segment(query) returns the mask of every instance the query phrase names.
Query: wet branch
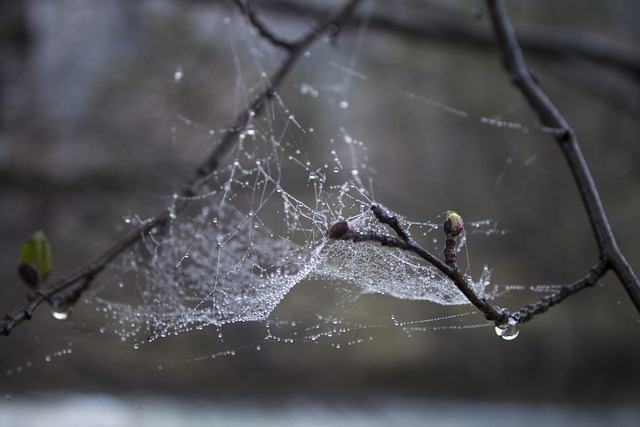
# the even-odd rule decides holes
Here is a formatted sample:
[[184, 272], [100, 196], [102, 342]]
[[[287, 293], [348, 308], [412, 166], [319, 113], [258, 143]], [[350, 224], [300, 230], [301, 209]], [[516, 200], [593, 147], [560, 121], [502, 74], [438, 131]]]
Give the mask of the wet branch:
[[484, 298], [476, 294], [465, 277], [460, 271], [457, 264], [457, 257], [454, 249], [458, 238], [463, 232], [464, 225], [460, 216], [454, 212], [448, 212], [443, 228], [447, 238], [444, 251], [444, 261], [419, 245], [399, 223], [397, 217], [391, 215], [385, 209], [378, 205], [374, 205], [370, 208], [380, 223], [388, 225], [396, 233], [397, 237], [372, 231], [354, 229], [352, 225], [345, 221], [339, 221], [332, 225], [326, 234], [329, 238], [335, 240], [348, 240], [356, 243], [365, 242], [376, 242], [384, 246], [401, 249], [412, 252], [432, 265], [449, 278], [473, 305], [498, 327], [511, 326], [528, 322], [537, 315], [544, 313], [551, 307], [560, 303], [573, 294], [593, 286], [607, 272], [607, 264], [601, 261], [593, 267], [587, 276], [571, 284], [563, 285], [557, 293], [541, 298], [538, 302], [522, 307], [514, 312], [492, 305]]
[[537, 315], [545, 312], [551, 307], [560, 303], [570, 296], [582, 290], [586, 289], [595, 285], [598, 281], [607, 271], [607, 265], [601, 261], [593, 267], [588, 275], [572, 284], [562, 286], [557, 293], [544, 297], [537, 302], [526, 306], [513, 313], [512, 317], [520, 324], [527, 322]]
[[[498, 326], [507, 323], [511, 315], [509, 311], [492, 305], [474, 292], [469, 283], [459, 269], [455, 258], [446, 257], [446, 261], [443, 261], [417, 243], [399, 223], [397, 217], [390, 215], [385, 209], [378, 205], [373, 205], [371, 209], [378, 221], [391, 227], [396, 233], [398, 237], [378, 233], [371, 231], [364, 231], [356, 230], [345, 221], [340, 221], [332, 225], [327, 234], [329, 238], [336, 240], [349, 240], [355, 242], [376, 242], [382, 245], [409, 251], [414, 253], [435, 267], [450, 279], [474, 306], [483, 313], [486, 319], [492, 321]], [[450, 244], [455, 245], [457, 237], [461, 234], [463, 229], [462, 220], [457, 214], [451, 212], [446, 221], [451, 221], [451, 214], [457, 215], [460, 220], [459, 224], [449, 225], [445, 224], [445, 232], [448, 242], [445, 249], [450, 248]]]
[[[268, 83], [266, 88], [256, 97], [246, 109], [237, 116], [222, 139], [209, 156], [197, 169], [194, 175], [184, 186], [174, 204], [132, 230], [128, 234], [95, 260], [81, 267], [51, 284], [42, 284], [26, 296], [29, 302], [5, 315], [0, 330], [0, 335], [8, 336], [15, 327], [25, 321], [31, 319], [34, 312], [42, 303], [47, 302], [57, 306], [67, 306], [76, 302], [84, 290], [88, 288], [97, 275], [103, 271], [114, 259], [153, 230], [163, 226], [186, 207], [201, 188], [206, 180], [218, 167], [224, 157], [236, 142], [238, 136], [261, 110], [265, 103], [271, 99], [296, 62], [307, 48], [330, 28], [335, 37], [335, 29], [340, 27], [354, 12], [361, 0], [350, 0], [336, 13], [322, 20], [304, 36], [292, 43], [283, 42], [267, 29], [256, 16], [247, 3], [237, 0], [237, 4], [250, 21], [263, 36], [277, 46], [286, 48], [287, 56]], [[65, 300], [52, 298], [57, 295], [64, 296]]]
[[532, 108], [538, 115], [543, 125], [554, 130], [553, 135], [560, 146], [575, 180], [589, 219], [599, 250], [600, 261], [606, 270], [613, 269], [625, 288], [636, 308], [640, 313], [640, 281], [618, 247], [603, 207], [595, 184], [581, 150], [575, 133], [553, 103], [542, 90], [532, 75], [516, 38], [514, 29], [508, 17], [503, 1], [499, 0], [487, 0], [487, 4], [495, 32], [495, 36], [503, 55], [504, 64], [514, 83], [526, 98]]

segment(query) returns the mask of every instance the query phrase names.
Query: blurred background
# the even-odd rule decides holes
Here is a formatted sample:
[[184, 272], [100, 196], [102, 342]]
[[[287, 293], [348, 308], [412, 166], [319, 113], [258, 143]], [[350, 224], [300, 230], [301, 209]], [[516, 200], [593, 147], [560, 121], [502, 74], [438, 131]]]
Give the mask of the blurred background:
[[[125, 396], [136, 396], [138, 405], [199, 414], [213, 408], [234, 426], [247, 419], [284, 424], [323, 422], [375, 425], [429, 421], [436, 425], [503, 416], [505, 420], [559, 423], [581, 416], [595, 426], [605, 419], [617, 425], [634, 425], [640, 412], [640, 318], [619, 282], [609, 273], [601, 284], [574, 297], [525, 326], [513, 342], [499, 340], [490, 327], [468, 328], [483, 321], [474, 314], [451, 321], [437, 318], [472, 312], [472, 306], [452, 307], [373, 294], [339, 305], [339, 284], [299, 283], [272, 315], [291, 320], [340, 311], [364, 324], [387, 324], [392, 315], [404, 321], [432, 320], [434, 325], [410, 334], [392, 327], [360, 332], [361, 344], [336, 348], [337, 340], [266, 342], [264, 324], [237, 324], [218, 330], [191, 331], [133, 349], [133, 342], [122, 342], [93, 304], [80, 303], [66, 322], [54, 321], [44, 307], [0, 342], [0, 413], [36, 426], [39, 413], [28, 405], [73, 418], [55, 410], [94, 409], [96, 414], [125, 414], [107, 426], [129, 421]], [[27, 290], [15, 274], [19, 249], [35, 229], [44, 229], [53, 247], [55, 279], [96, 258], [125, 232], [125, 218], [146, 218], [162, 210], [257, 92], [261, 72], [273, 73], [285, 54], [260, 38], [231, 1], [161, 0], [95, 2], [24, 0], [0, 3], [0, 154], [1, 256], [0, 312], [6, 313], [25, 301]], [[340, 128], [365, 144], [376, 200], [415, 221], [436, 221], [446, 209], [456, 209], [468, 221], [492, 219], [504, 235], [470, 237], [468, 250], [474, 278], [489, 264], [493, 283], [525, 287], [500, 297], [496, 304], [514, 309], [541, 297], [528, 286], [570, 283], [586, 275], [597, 260], [597, 248], [575, 185], [558, 147], [511, 84], [492, 43], [488, 18], [475, 1], [363, 1], [354, 23], [341, 29], [336, 38], [318, 40], [297, 63], [278, 92], [278, 106], [293, 112], [302, 128], [315, 130], [296, 137], [311, 157], [321, 142], [340, 136]], [[637, 273], [640, 269], [640, 236], [634, 224], [640, 216], [640, 129], [639, 52], [640, 4], [631, 0], [507, 3], [531, 66], [545, 90], [576, 131], [620, 247]], [[293, 40], [311, 27], [317, 17], [340, 6], [343, 2], [257, 1], [251, 2], [263, 22], [284, 38]], [[96, 288], [115, 287], [120, 279], [108, 272], [96, 281]], [[32, 413], [33, 424], [21, 415]]]

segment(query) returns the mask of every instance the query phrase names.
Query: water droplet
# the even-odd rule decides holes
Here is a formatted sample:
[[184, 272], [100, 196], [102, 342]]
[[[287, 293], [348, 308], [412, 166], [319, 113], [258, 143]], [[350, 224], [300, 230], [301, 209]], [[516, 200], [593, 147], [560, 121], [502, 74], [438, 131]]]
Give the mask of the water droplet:
[[520, 326], [514, 318], [509, 318], [509, 320], [506, 324], [500, 325], [495, 327], [495, 331], [497, 335], [505, 340], [512, 340], [516, 338], [519, 334], [520, 330]]
[[341, 109], [347, 109], [349, 106], [349, 102], [345, 100], [341, 100], [343, 101], [340, 101], [339, 106]]
[[174, 80], [177, 84], [182, 79], [184, 75], [183, 70], [181, 64], [180, 66], [179, 64], [174, 73]]
[[359, 174], [358, 170], [354, 169], [351, 171], [351, 175], [353, 176], [357, 176]]
[[58, 320], [64, 320], [68, 319], [71, 313], [72, 309], [71, 307], [67, 308], [55, 308], [52, 312], [53, 317]]

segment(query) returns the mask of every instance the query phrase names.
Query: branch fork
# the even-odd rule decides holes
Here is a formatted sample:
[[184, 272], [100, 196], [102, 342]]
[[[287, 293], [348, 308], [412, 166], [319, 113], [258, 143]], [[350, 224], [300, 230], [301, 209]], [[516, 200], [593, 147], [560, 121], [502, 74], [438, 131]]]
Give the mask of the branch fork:
[[545, 297], [514, 312], [491, 304], [484, 298], [475, 293], [467, 279], [460, 271], [457, 264], [456, 245], [457, 239], [464, 231], [464, 221], [458, 213], [451, 211], [447, 211], [443, 227], [446, 237], [444, 253], [444, 261], [424, 248], [411, 238], [407, 230], [402, 227], [396, 216], [392, 215], [380, 205], [374, 204], [370, 207], [378, 221], [388, 226], [395, 232], [396, 236], [365, 230], [358, 230], [347, 221], [341, 220], [331, 225], [327, 232], [327, 238], [334, 240], [349, 240], [355, 243], [366, 242], [376, 242], [384, 246], [406, 250], [414, 253], [446, 275], [453, 283], [478, 310], [483, 313], [486, 319], [494, 323], [498, 335], [507, 340], [513, 339], [518, 335], [520, 325], [529, 321], [537, 315], [545, 312], [551, 307], [558, 304], [575, 293], [592, 286], [606, 273], [607, 269], [606, 263], [600, 262], [593, 267], [589, 275], [571, 284], [562, 286], [557, 293]]

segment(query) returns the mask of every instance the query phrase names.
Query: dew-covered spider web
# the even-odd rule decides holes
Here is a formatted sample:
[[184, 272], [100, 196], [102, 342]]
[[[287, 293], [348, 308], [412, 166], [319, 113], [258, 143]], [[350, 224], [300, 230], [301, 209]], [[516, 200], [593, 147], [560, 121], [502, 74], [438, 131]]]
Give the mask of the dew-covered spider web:
[[[328, 143], [326, 155], [315, 153], [312, 160], [300, 145], [296, 135], [307, 131], [290, 115], [284, 118], [285, 130], [275, 139], [271, 120], [255, 119], [242, 134], [228, 164], [212, 174], [201, 196], [190, 199], [190, 214], [175, 215], [167, 229], [154, 230], [144, 241], [141, 250], [132, 252], [119, 265], [120, 274], [134, 276], [138, 299], [134, 304], [98, 299], [122, 328], [119, 333], [123, 336], [135, 335], [152, 339], [189, 330], [240, 322], [265, 321], [293, 287], [305, 279], [320, 280], [343, 283], [346, 298], [355, 298], [359, 295], [377, 293], [410, 300], [425, 300], [446, 305], [467, 304], [467, 300], [442, 273], [412, 253], [385, 248], [378, 244], [330, 240], [325, 233], [336, 220], [348, 220], [355, 229], [386, 234], [393, 232], [379, 223], [369, 209], [373, 203], [372, 190], [362, 181], [369, 173], [364, 142], [353, 139], [343, 127]], [[400, 218], [409, 231], [426, 235], [439, 230], [438, 224], [413, 222]], [[475, 283], [474, 289], [483, 296], [489, 283], [489, 270], [485, 269], [483, 274]], [[490, 232], [489, 223], [481, 222], [468, 225]], [[298, 185], [291, 188], [286, 184], [288, 176], [295, 176]]]
[[[144, 236], [141, 243], [111, 266], [119, 286], [101, 286], [88, 297], [104, 313], [121, 340], [147, 341], [184, 332], [239, 323], [275, 321], [272, 314], [295, 286], [309, 281], [333, 284], [343, 296], [341, 304], [372, 294], [445, 305], [469, 305], [468, 301], [442, 273], [412, 253], [384, 247], [379, 244], [329, 240], [325, 232], [337, 220], [347, 220], [355, 229], [392, 235], [391, 229], [377, 221], [369, 209], [373, 203], [386, 204], [376, 198], [377, 168], [368, 158], [367, 141], [355, 135], [349, 118], [363, 101], [352, 95], [354, 85], [378, 86], [360, 64], [369, 45], [375, 48], [380, 41], [370, 39], [366, 19], [341, 41], [327, 35], [299, 57], [296, 69], [259, 111], [248, 111], [248, 119], [218, 167], [207, 177], [196, 195], [186, 197], [175, 194], [166, 198], [171, 220]], [[286, 55], [262, 36], [242, 13], [236, 11], [212, 18], [219, 26], [216, 42], [222, 46], [233, 77], [233, 95], [223, 101], [235, 115], [242, 114], [250, 103], [271, 85], [273, 72], [282, 64]], [[474, 114], [383, 81], [397, 97], [416, 104], [421, 114], [437, 114], [459, 123], [493, 127], [525, 135], [529, 129], [518, 122]], [[460, 259], [475, 292], [489, 300], [504, 291], [490, 283], [491, 269], [486, 266], [471, 272], [466, 236], [500, 234], [493, 221], [467, 221], [468, 232], [458, 244]], [[210, 122], [194, 118], [176, 107], [171, 134], [175, 146], [181, 144], [181, 128], [207, 140], [207, 144], [201, 147], [203, 159], [231, 130], [213, 116]], [[442, 254], [441, 214], [448, 206], [444, 206], [430, 218], [406, 218], [397, 213], [402, 225], [438, 255]], [[176, 64], [169, 78], [177, 89], [188, 84], [201, 65]], [[125, 227], [144, 225], [145, 218], [134, 214], [125, 217]], [[308, 29], [284, 26], [284, 33], [293, 39]], [[174, 207], [187, 201], [187, 209], [174, 212]], [[319, 324], [328, 320], [318, 317]]]

